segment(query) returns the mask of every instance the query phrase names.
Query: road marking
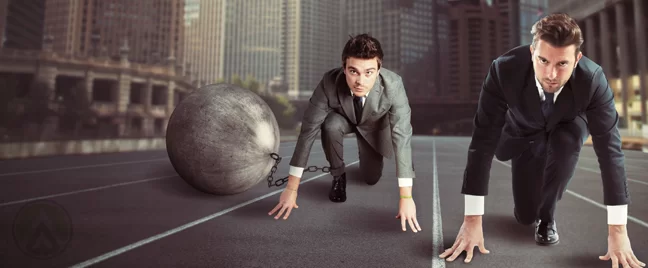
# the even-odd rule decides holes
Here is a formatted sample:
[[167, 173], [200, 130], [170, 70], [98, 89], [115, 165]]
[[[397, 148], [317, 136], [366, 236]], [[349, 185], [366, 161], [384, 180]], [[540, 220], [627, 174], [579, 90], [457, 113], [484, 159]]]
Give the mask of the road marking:
[[[597, 202], [579, 194], [570, 190], [565, 190], [569, 193], [589, 203], [605, 210], [607, 210], [607, 207]], [[636, 218], [629, 215], [628, 214], [627, 218], [632, 221], [644, 227], [648, 228], [648, 223]]]
[[[646, 162], [646, 159], [640, 158], [632, 158], [627, 156], [629, 155], [625, 155], [624, 158], [624, 160], [625, 162], [629, 161], [633, 161]], [[593, 160], [598, 160], [598, 158], [597, 157], [593, 157], [579, 156], [580, 159]]]
[[[147, 160], [120, 162], [101, 164], [92, 165], [78, 166], [61, 168], [26, 171], [7, 173], [0, 173], [0, 177], [30, 174], [41, 173], [57, 171], [72, 170], [89, 168], [100, 167], [113, 166], [117, 165], [132, 164], [158, 161], [169, 160], [169, 157], [159, 158]], [[296, 146], [296, 144], [285, 147], [280, 147], [280, 149], [285, 149]], [[290, 157], [282, 157], [282, 159], [286, 159]]]
[[[566, 192], [591, 204], [603, 209], [607, 211], [607, 207], [597, 202], [570, 190], [566, 190]], [[648, 223], [645, 222], [637, 218], [636, 218], [629, 215], [626, 217], [631, 221], [640, 225], [641, 226], [648, 228]], [[492, 159], [510, 168], [512, 168], [512, 166], [508, 163], [499, 160], [495, 158]], [[576, 166], [579, 168], [599, 173], [598, 171], [594, 171], [593, 169], [588, 169]], [[643, 182], [633, 180], [631, 180], [635, 182], [644, 183]], [[467, 147], [460, 144], [458, 145], [465, 148]]]
[[433, 194], [436, 196], [433, 200], [433, 226], [432, 230], [433, 240], [433, 252], [432, 267], [434, 268], [438, 267], [445, 268], [445, 259], [439, 258], [440, 252], [439, 248], [444, 246], [443, 242], [442, 221], [439, 192], [437, 162], [435, 140], [434, 138], [432, 139], [433, 147]]
[[170, 178], [176, 177], [180, 176], [176, 174], [177, 175], [169, 176], [159, 177], [141, 180], [121, 183], [110, 185], [92, 188], [81, 190], [70, 192], [56, 194], [38, 197], [20, 200], [3, 203], [0, 204], [0, 207], [39, 200], [70, 195], [87, 192], [94, 191], [123, 186], [152, 181]]
[[[589, 203], [605, 210], [607, 210], [606, 206], [588, 198], [570, 190], [566, 190], [566, 192]], [[629, 215], [627, 217], [628, 221], [629, 220], [640, 225], [641, 226], [648, 228], [648, 223], [636, 218]], [[512, 168], [510, 164], [494, 159], [495, 160], [500, 163], [509, 167], [510, 168]]]
[[[121, 183], [110, 185], [92, 188], [81, 190], [70, 192], [56, 194], [45, 196], [32, 198], [21, 200], [13, 201], [5, 203], [0, 203], [0, 207], [5, 206], [21, 203], [50, 198], [64, 196], [81, 193], [93, 191], [106, 189], [115, 187], [128, 185], [145, 182], [168, 178], [179, 176], [177, 174], [172, 176], [160, 177], [135, 181]], [[289, 156], [281, 159], [289, 159], [293, 156]], [[323, 151], [312, 152], [315, 154]]]
[[120, 162], [110, 163], [104, 164], [90, 165], [70, 167], [63, 168], [49, 169], [38, 170], [7, 173], [0, 174], [0, 177], [29, 174], [49, 172], [56, 171], [70, 170], [90, 168], [97, 167], [102, 167], [119, 165], [151, 162], [167, 160], [170, 158], [155, 158], [157, 159], [143, 160], [138, 161]]
[[[600, 174], [600, 171], [598, 171], [594, 169], [583, 167], [578, 167], [578, 168], [583, 170], [592, 172]], [[633, 182], [646, 185], [648, 186], [648, 182], [641, 181], [628, 178], [627, 179], [627, 180]]]
[[[139, 247], [182, 231], [218, 217], [253, 203], [282, 192], [283, 188], [251, 200], [247, 201], [205, 217], [156, 235], [139, 241], [96, 257], [75, 265], [71, 267], [86, 267], [116, 256]], [[324, 173], [300, 182], [302, 184], [316, 179], [328, 174], [329, 173]], [[346, 165], [346, 167], [350, 166], [359, 162], [358, 160], [354, 162]]]

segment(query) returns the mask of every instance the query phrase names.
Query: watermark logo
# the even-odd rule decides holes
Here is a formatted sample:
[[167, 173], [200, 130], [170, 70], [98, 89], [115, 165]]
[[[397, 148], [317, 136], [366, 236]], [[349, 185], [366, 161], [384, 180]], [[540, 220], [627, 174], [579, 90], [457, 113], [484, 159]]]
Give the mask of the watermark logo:
[[72, 237], [73, 232], [71, 220], [66, 210], [58, 204], [52, 201], [36, 201], [23, 206], [17, 214], [13, 226], [13, 235], [16, 245], [28, 256], [40, 259], [49, 259], [59, 255], [65, 250]]

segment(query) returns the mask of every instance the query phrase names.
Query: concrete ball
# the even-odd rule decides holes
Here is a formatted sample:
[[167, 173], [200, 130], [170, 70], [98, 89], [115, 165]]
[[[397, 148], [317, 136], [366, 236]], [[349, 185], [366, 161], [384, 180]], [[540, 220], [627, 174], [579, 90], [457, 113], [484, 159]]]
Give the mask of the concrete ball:
[[250, 90], [234, 85], [221, 83], [203, 86], [192, 93], [179, 103], [172, 113], [166, 131], [166, 147], [168, 155], [173, 166], [182, 179], [195, 188], [204, 192], [217, 195], [227, 195], [241, 193], [256, 185], [267, 178], [275, 160], [271, 157], [271, 153], [278, 153], [280, 138], [278, 123], [272, 111], [265, 101]]

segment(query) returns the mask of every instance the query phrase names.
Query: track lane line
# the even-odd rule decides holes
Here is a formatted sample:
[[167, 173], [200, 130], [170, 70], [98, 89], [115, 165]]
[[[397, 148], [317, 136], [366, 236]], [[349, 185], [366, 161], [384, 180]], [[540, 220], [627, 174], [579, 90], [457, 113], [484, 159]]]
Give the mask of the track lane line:
[[434, 196], [433, 203], [433, 224], [432, 228], [433, 238], [433, 249], [432, 268], [440, 267], [441, 268], [445, 268], [445, 259], [439, 258], [440, 252], [439, 247], [443, 247], [444, 243], [443, 243], [442, 220], [440, 201], [438, 181], [438, 177], [437, 160], [435, 139], [432, 137], [433, 151], [433, 192]]
[[174, 175], [165, 176], [161, 177], [158, 177], [146, 179], [115, 184], [97, 187], [90, 188], [82, 190], [75, 191], [49, 195], [13, 201], [2, 203], [0, 203], [0, 207], [8, 206], [16, 204], [24, 203], [34, 201], [45, 199], [58, 197], [71, 195], [88, 192], [102, 190], [117, 187], [147, 182], [177, 177], [180, 175], [176, 174]]
[[[600, 171], [593, 169], [585, 167], [578, 167], [579, 169], [592, 172], [594, 173], [601, 174]], [[628, 178], [625, 178], [629, 181], [641, 184], [648, 186], [648, 182], [641, 181]]]
[[[566, 192], [572, 195], [573, 196], [578, 198], [597, 207], [601, 208], [607, 211], [607, 207], [606, 206], [573, 191], [567, 189]], [[641, 226], [648, 228], [648, 223], [635, 217], [628, 215], [627, 218], [628, 220], [633, 222]], [[493, 160], [498, 162], [510, 168], [512, 168], [512, 167], [509, 163], [505, 162], [499, 160], [494, 157]], [[457, 143], [460, 147], [466, 148], [468, 148], [467, 147], [461, 144]]]
[[[168, 156], [163, 158], [158, 158], [146, 160], [132, 161], [119, 162], [100, 164], [89, 165], [79, 166], [74, 166], [61, 168], [47, 169], [27, 171], [23, 171], [7, 173], [0, 173], [0, 177], [3, 177], [19, 175], [32, 174], [50, 172], [60, 171], [81, 169], [98, 167], [102, 167], [120, 165], [142, 163], [169, 160]], [[293, 144], [285, 147], [280, 146], [280, 149], [294, 148], [297, 144]], [[282, 157], [285, 159], [286, 157]]]
[[[575, 192], [567, 189], [566, 192], [572, 195], [573, 196], [578, 198], [597, 207], [601, 208], [607, 211], [607, 207], [606, 206]], [[648, 223], [632, 216], [628, 215], [627, 218], [628, 220], [633, 222], [641, 226], [648, 228]], [[511, 165], [505, 162], [499, 161], [501, 160], [493, 159], [496, 161], [510, 168], [511, 168]]]
[[[167, 231], [159, 234], [139, 241], [117, 249], [96, 257], [77, 264], [72, 266], [72, 268], [85, 267], [98, 263], [121, 254], [166, 237], [190, 228], [213, 219], [233, 211], [271, 196], [281, 193], [284, 189], [280, 189], [248, 201], [239, 204], [224, 210], [223, 210], [202, 218]], [[324, 176], [329, 173], [322, 173], [306, 180], [300, 182], [300, 185]], [[350, 166], [359, 162], [358, 160], [346, 165], [346, 167]]]
[[170, 158], [154, 158], [156, 159], [142, 160], [136, 161], [118, 162], [102, 164], [91, 165], [77, 166], [61, 168], [49, 169], [26, 171], [6, 173], [0, 173], [0, 177], [29, 174], [41, 173], [57, 171], [72, 170], [89, 168], [110, 166], [141, 163], [160, 161], [167, 160]]

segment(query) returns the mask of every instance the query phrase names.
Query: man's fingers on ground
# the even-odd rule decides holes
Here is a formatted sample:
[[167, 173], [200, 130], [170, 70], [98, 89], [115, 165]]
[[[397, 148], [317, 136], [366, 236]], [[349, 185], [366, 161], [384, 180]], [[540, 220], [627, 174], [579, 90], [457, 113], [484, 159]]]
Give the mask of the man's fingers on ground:
[[285, 210], [286, 210], [286, 206], [282, 206], [281, 210], [279, 212], [276, 216], [275, 219], [277, 219], [283, 215]]
[[416, 217], [414, 217], [413, 220], [418, 231], [421, 231], [421, 228], [418, 222]]
[[286, 220], [289, 216], [291, 214], [292, 208], [293, 207], [288, 207], [288, 208], [284, 217], [284, 220]]
[[449, 261], [452, 261], [456, 259], [466, 248], [466, 243], [462, 241], [459, 245], [454, 251], [454, 252], [450, 258], [449, 257]]
[[464, 262], [467, 263], [468, 263], [472, 260], [473, 256], [474, 246], [470, 246], [466, 249], [467, 253], [467, 256]]
[[415, 228], [413, 220], [411, 218], [407, 221], [409, 221], [409, 223], [411, 230], [415, 233], [417, 233], [418, 229], [417, 231], [417, 228]]
[[485, 248], [484, 241], [482, 240], [479, 244], [478, 246], [480, 250], [481, 253], [486, 254], [490, 253], [490, 251]]
[[271, 215], [277, 211], [281, 206], [281, 203], [278, 204], [267, 214]]

